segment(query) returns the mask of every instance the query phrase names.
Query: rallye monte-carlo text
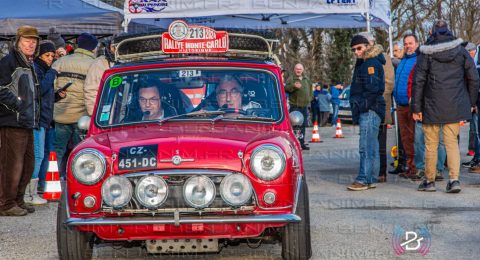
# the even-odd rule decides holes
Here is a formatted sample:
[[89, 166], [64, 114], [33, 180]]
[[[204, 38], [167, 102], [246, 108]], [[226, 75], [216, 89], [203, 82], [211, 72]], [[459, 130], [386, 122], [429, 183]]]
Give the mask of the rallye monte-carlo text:
[[[213, 31], [209, 28], [189, 25], [177, 20], [164, 34], [127, 38], [118, 43], [116, 56], [117, 64], [103, 74], [92, 119], [82, 118], [78, 125], [89, 129], [86, 137], [72, 152], [68, 160], [67, 177], [58, 211], [57, 224], [57, 241], [61, 259], [91, 259], [94, 243], [113, 242], [138, 243], [152, 254], [216, 253], [226, 246], [242, 243], [281, 243], [283, 259], [308, 259], [311, 255], [308, 191], [300, 149], [289, 118], [280, 67], [272, 60], [272, 43], [261, 36]], [[211, 37], [202, 37], [202, 30]], [[197, 28], [196, 35], [189, 32]]]

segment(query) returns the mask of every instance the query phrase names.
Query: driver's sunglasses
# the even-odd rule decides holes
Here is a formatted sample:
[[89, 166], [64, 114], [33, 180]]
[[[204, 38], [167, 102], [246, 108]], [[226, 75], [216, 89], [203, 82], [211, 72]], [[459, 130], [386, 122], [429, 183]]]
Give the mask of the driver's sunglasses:
[[217, 93], [217, 96], [224, 97], [228, 96], [227, 95], [227, 93], [230, 93], [231, 96], [237, 97], [241, 94], [240, 90], [239, 90], [235, 88], [230, 91], [223, 90], [219, 90]]
[[361, 46], [355, 48], [351, 48], [352, 53], [353, 52], [357, 51], [361, 51], [363, 47]]
[[147, 102], [152, 105], [155, 105], [159, 103], [160, 99], [158, 98], [152, 98], [148, 99], [141, 97], [140, 96], [139, 101], [142, 105], [146, 105], [147, 103]]

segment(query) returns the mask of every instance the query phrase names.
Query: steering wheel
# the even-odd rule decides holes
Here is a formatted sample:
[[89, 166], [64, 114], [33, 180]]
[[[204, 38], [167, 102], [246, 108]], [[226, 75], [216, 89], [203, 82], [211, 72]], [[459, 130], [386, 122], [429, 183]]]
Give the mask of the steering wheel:
[[243, 110], [242, 109], [238, 110], [231, 108], [220, 108], [217, 110], [222, 111], [226, 113], [236, 113], [244, 115], [248, 114], [247, 113], [247, 112]]

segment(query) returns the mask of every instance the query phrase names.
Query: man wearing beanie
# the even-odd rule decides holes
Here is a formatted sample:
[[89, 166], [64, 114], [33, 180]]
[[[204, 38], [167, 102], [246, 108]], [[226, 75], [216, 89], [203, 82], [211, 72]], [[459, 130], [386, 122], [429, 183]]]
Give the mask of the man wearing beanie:
[[47, 40], [49, 40], [54, 44], [55, 50], [55, 59], [57, 59], [65, 55], [66, 55], [65, 42], [60, 33], [57, 32], [54, 27], [53, 27], [49, 29], [49, 33], [47, 37]]
[[26, 205], [23, 199], [26, 187], [31, 178], [34, 166], [33, 129], [38, 127], [39, 121], [40, 93], [32, 63], [35, 55], [38, 51], [38, 42], [39, 38], [37, 28], [29, 26], [21, 26], [17, 31], [16, 39], [14, 47], [7, 56], [0, 60], [0, 186], [0, 216], [22, 216], [35, 211], [33, 207]]
[[98, 42], [95, 36], [87, 33], [83, 33], [77, 38], [78, 47], [73, 54], [61, 57], [53, 64], [52, 68], [59, 72], [55, 85], [55, 90], [59, 89], [70, 82], [74, 83], [66, 90], [67, 94], [65, 98], [55, 103], [54, 108], [54, 117], [56, 133], [56, 137], [54, 147], [60, 167], [60, 172], [63, 178], [65, 175], [65, 165], [63, 162], [67, 149], [68, 144], [71, 138], [74, 146], [81, 141], [80, 136], [81, 132], [77, 125], [79, 118], [88, 114], [85, 106], [84, 85], [88, 70], [95, 58], [95, 54]]
[[473, 60], [462, 45], [463, 41], [454, 37], [445, 21], [436, 21], [426, 44], [419, 48], [420, 52], [417, 58], [413, 79], [411, 109], [414, 120], [421, 121], [424, 134], [426, 151], [425, 156], [425, 179], [418, 188], [419, 191], [436, 191], [435, 184], [435, 178], [440, 131], [442, 131], [447, 155], [449, 178], [446, 188], [446, 193], [457, 193], [461, 191], [459, 179], [460, 161], [460, 154], [458, 144], [458, 137], [460, 129], [459, 121], [471, 119], [471, 114], [475, 109], [478, 92], [479, 78]]
[[352, 113], [352, 119], [354, 124], [359, 124], [360, 128], [359, 153], [360, 153], [360, 166], [358, 175], [353, 183], [347, 187], [348, 190], [357, 191], [375, 188], [379, 171], [380, 164], [378, 136], [380, 124], [384, 121], [385, 113], [385, 102], [383, 96], [385, 88], [385, 79], [383, 66], [386, 62], [382, 53], [383, 49], [378, 45], [370, 45], [368, 39], [361, 35], [355, 35], [351, 41], [352, 52], [354, 53], [357, 60], [355, 65], [350, 92], [350, 102]]

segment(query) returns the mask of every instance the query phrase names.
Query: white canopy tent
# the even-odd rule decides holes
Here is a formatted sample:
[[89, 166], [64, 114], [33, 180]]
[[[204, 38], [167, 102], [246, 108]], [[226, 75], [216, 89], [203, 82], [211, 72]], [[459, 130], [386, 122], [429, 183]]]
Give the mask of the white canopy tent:
[[193, 0], [189, 1], [183, 0], [125, 0], [124, 9], [124, 28], [127, 32], [129, 23], [133, 20], [137, 23], [147, 24], [166, 29], [173, 20], [181, 19], [191, 24], [202, 25], [215, 28], [258, 29], [293, 28], [366, 28], [369, 32], [373, 26], [387, 29], [389, 33], [391, 56], [392, 54], [392, 33], [390, 15], [390, 0], [240, 0]]

